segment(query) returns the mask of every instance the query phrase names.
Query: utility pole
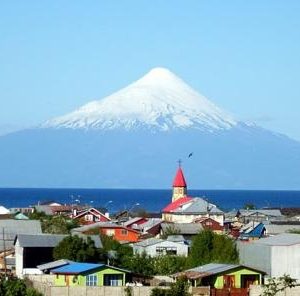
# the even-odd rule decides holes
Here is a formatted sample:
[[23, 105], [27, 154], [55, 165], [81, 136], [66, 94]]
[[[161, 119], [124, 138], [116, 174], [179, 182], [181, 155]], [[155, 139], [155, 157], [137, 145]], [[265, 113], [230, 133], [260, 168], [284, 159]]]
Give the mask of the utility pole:
[[4, 248], [3, 253], [4, 253], [3, 256], [4, 265], [5, 279], [7, 279], [7, 273], [6, 258], [6, 248], [5, 241], [5, 237], [4, 226], [2, 230], [3, 240], [3, 250]]

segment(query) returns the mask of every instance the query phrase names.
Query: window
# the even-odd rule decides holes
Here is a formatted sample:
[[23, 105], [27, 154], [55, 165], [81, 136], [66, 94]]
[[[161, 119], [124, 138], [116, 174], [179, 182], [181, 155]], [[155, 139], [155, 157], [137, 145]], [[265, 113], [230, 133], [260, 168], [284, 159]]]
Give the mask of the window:
[[89, 214], [88, 214], [86, 215], [85, 216], [85, 220], [88, 221], [93, 221], [93, 215]]
[[121, 274], [105, 274], [104, 277], [104, 286], [122, 286], [123, 284], [123, 275]]
[[113, 229], [107, 229], [106, 231], [106, 235], [109, 236], [114, 236], [115, 234], [115, 230]]
[[177, 248], [175, 247], [156, 247], [156, 253], [159, 255], [176, 255], [177, 253]]
[[128, 235], [128, 231], [126, 229], [122, 229], [121, 231], [121, 235], [126, 236]]
[[89, 274], [91, 275], [87, 275], [86, 278], [86, 286], [97, 286], [97, 274]]

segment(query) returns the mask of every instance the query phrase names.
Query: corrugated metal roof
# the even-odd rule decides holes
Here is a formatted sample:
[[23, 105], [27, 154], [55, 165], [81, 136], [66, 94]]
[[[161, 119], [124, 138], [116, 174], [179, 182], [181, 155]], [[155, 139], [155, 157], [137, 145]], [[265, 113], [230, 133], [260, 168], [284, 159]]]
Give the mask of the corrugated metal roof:
[[278, 209], [258, 209], [252, 210], [240, 209], [239, 211], [242, 216], [249, 216], [262, 215], [272, 217], [279, 217], [284, 216], [280, 213], [282, 212]]
[[84, 273], [98, 269], [105, 267], [107, 266], [105, 264], [101, 264], [83, 263], [71, 263], [57, 268], [51, 269], [51, 273], [58, 274], [79, 274]]
[[202, 198], [198, 197], [194, 198], [193, 198], [192, 202], [187, 208], [183, 209], [182, 208], [182, 212], [187, 213], [208, 213], [206, 212], [212, 213], [216, 213], [223, 214], [223, 211], [222, 211], [215, 205], [211, 203], [210, 203]]
[[67, 235], [48, 234], [30, 235], [24, 234], [20, 234], [16, 236], [15, 244], [18, 240], [20, 247], [54, 247], [58, 245], [60, 241], [62, 241]]
[[280, 234], [266, 238], [263, 238], [252, 243], [255, 244], [261, 244], [273, 246], [284, 246], [291, 245], [300, 244], [300, 234], [282, 233], [284, 234]]
[[292, 230], [296, 230], [299, 231], [300, 229], [300, 225], [286, 224], [265, 224], [266, 231], [268, 235], [275, 235], [277, 234], [286, 233]]
[[4, 230], [5, 245], [6, 249], [10, 249], [13, 248], [14, 242], [14, 240], [17, 234], [41, 234], [42, 232], [40, 221], [34, 220], [21, 220], [7, 219], [3, 219], [5, 220], [0, 220], [0, 250], [1, 252], [4, 248], [2, 231]]
[[136, 246], [146, 247], [160, 243], [161, 242], [165, 240], [162, 239], [154, 238], [150, 238], [136, 243], [133, 245]]
[[61, 259], [59, 260], [58, 260], [50, 262], [43, 264], [37, 266], [38, 269], [42, 271], [45, 270], [47, 270], [59, 267], [66, 265], [70, 263], [72, 263], [74, 262], [66, 259]]
[[170, 228], [170, 227], [175, 229], [175, 231], [178, 231], [178, 234], [183, 234], [181, 235], [190, 234], [197, 234], [204, 229], [202, 225], [201, 224], [193, 223], [173, 223], [175, 224], [167, 223], [162, 223], [161, 226], [163, 232]]
[[222, 273], [222, 272], [234, 269], [240, 266], [241, 265], [229, 264], [223, 264], [212, 263], [208, 264], [200, 266], [188, 270], [186, 271], [200, 272], [212, 274]]
[[169, 235], [167, 238], [168, 241], [177, 242], [185, 242], [185, 240], [183, 236], [181, 235]]

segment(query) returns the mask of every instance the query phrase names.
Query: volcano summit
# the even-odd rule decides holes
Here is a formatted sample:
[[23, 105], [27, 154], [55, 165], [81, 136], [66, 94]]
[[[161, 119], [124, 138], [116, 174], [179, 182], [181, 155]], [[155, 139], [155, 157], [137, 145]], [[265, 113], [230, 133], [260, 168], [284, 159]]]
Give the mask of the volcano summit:
[[169, 188], [171, 182], [170, 177], [179, 158], [183, 160], [190, 188], [221, 189], [299, 189], [300, 161], [300, 143], [286, 137], [261, 128], [253, 124], [247, 124], [239, 121], [197, 92], [170, 71], [163, 68], [155, 68], [140, 79], [121, 90], [103, 99], [90, 102], [70, 113], [47, 121], [35, 128], [21, 131], [0, 137], [0, 161], [1, 165], [0, 176], [0, 186], [5, 187], [80, 187], [113, 188]]

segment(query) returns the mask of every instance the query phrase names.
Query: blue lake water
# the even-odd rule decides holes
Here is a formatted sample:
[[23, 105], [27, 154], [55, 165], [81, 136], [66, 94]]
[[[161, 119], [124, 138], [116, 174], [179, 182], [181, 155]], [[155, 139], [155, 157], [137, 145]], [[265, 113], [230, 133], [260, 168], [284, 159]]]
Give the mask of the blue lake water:
[[[0, 205], [10, 208], [13, 207], [24, 207], [37, 204], [43, 201], [53, 200], [58, 202], [70, 204], [71, 202], [75, 202], [83, 204], [88, 204], [92, 206], [106, 206], [110, 212], [116, 212], [120, 210], [133, 208], [135, 204], [139, 204], [139, 206], [135, 206], [145, 209], [150, 212], [158, 212], [170, 202], [172, 191], [168, 190], [127, 189], [58, 189], [0, 188]], [[258, 207], [300, 207], [300, 191], [283, 191], [261, 190], [189, 190], [188, 195], [195, 197], [205, 197], [208, 201], [217, 205], [224, 210], [229, 210], [241, 208], [247, 203], [252, 203]]]

